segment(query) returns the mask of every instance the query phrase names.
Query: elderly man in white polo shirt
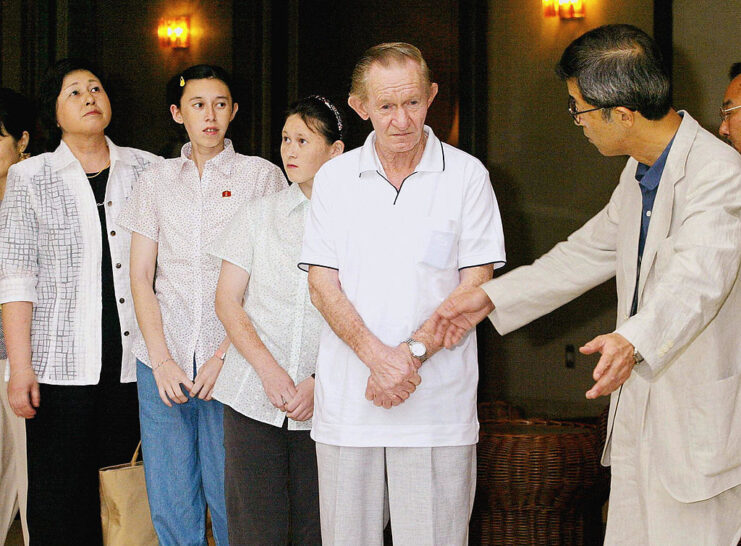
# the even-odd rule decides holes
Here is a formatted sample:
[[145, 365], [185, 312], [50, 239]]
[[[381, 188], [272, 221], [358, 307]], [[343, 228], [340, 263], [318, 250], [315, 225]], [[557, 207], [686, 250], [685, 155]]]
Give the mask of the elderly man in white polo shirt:
[[312, 300], [330, 325], [322, 333], [316, 371], [315, 408], [312, 436], [317, 441], [322, 537], [324, 544], [381, 545], [386, 513], [390, 513], [394, 544], [465, 545], [475, 488], [475, 445], [478, 439], [476, 404], [478, 369], [475, 332], [453, 349], [439, 351], [429, 319], [444, 300], [458, 291], [491, 278], [493, 269], [504, 264], [505, 256], [499, 211], [487, 171], [477, 159], [440, 141], [423, 121], [438, 90], [418, 49], [410, 44], [392, 43], [369, 48], [354, 69], [349, 104], [364, 119], [370, 119], [374, 129], [362, 147], [328, 162], [317, 174], [300, 266], [308, 270]]

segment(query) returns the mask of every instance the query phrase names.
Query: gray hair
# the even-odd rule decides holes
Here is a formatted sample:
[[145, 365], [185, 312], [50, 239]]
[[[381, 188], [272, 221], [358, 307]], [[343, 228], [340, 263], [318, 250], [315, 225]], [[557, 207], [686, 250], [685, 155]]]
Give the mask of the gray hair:
[[[608, 108], [622, 106], [641, 113], [646, 119], [657, 120], [665, 116], [671, 108], [671, 82], [659, 49], [655, 41], [643, 31], [632, 25], [618, 24], [601, 26], [586, 33], [572, 42], [566, 49], [556, 67], [556, 73], [563, 80], [574, 79], [585, 101], [596, 107]], [[603, 114], [608, 120], [610, 113], [607, 109]]]
[[429, 89], [432, 79], [431, 72], [420, 50], [413, 45], [402, 42], [391, 42], [377, 45], [366, 50], [354, 67], [352, 75], [350, 94], [358, 97], [362, 100], [367, 99], [366, 77], [370, 68], [374, 63], [378, 63], [385, 67], [389, 66], [392, 61], [402, 63], [410, 59], [419, 65], [425, 86]]

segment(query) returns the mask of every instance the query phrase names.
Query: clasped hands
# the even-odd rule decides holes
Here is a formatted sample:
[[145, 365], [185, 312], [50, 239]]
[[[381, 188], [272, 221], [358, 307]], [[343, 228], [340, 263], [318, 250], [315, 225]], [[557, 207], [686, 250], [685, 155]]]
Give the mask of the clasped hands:
[[205, 362], [192, 382], [187, 375], [172, 358], [166, 358], [153, 365], [152, 369], [159, 395], [165, 405], [172, 408], [172, 402], [179, 404], [187, 402], [188, 398], [183, 388], [188, 391], [188, 395], [192, 398], [197, 397], [206, 401], [211, 401], [215, 384], [224, 361], [213, 355], [209, 360]]
[[377, 406], [382, 406], [387, 409], [400, 404], [407, 400], [421, 382], [421, 378], [417, 372], [422, 363], [412, 356], [406, 343], [402, 343], [395, 347], [391, 347], [384, 345], [379, 346], [374, 352], [372, 361], [369, 365], [371, 373], [368, 379], [365, 395], [367, 400], [371, 401]]

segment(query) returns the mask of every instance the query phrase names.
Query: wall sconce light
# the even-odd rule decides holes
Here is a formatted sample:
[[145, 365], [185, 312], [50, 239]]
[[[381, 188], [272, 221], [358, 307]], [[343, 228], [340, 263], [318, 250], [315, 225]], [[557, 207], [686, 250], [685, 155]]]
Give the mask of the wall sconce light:
[[559, 17], [562, 19], [572, 19], [583, 18], [585, 15], [584, 0], [558, 0], [559, 5], [558, 8]]
[[186, 16], [169, 19], [160, 19], [158, 27], [158, 35], [161, 47], [180, 48], [188, 48], [190, 45], [190, 18]]
[[585, 0], [542, 0], [543, 11], [545, 17], [553, 17], [558, 16], [562, 19], [572, 19], [583, 18], [585, 15]]
[[557, 6], [558, 0], [542, 0], [543, 11], [544, 17], [553, 17], [557, 16]]

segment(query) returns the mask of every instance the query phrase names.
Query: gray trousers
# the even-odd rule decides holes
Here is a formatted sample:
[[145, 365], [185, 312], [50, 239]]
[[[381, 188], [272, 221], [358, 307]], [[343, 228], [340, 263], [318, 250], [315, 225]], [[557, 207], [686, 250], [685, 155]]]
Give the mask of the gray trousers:
[[316, 443], [317, 453], [322, 539], [324, 545], [350, 545], [379, 546], [383, 544], [383, 529], [390, 516], [394, 546], [451, 546], [467, 544], [469, 522], [474, 500], [476, 476], [476, 445], [426, 448], [365, 448], [334, 446]]

